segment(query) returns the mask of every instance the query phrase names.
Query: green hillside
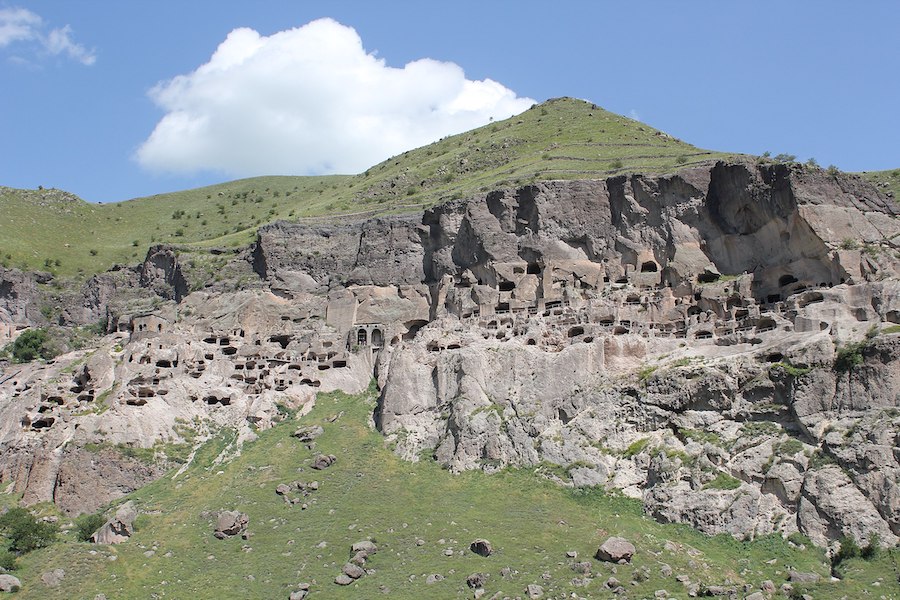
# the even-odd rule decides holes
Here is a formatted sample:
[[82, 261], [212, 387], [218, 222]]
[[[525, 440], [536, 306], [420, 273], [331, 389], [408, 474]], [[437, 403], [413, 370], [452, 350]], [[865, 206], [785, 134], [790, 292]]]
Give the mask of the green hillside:
[[[693, 583], [757, 589], [767, 579], [780, 586], [791, 569], [821, 574], [823, 582], [804, 589], [818, 599], [900, 594], [896, 579], [877, 578], [894, 571], [897, 551], [881, 553], [869, 560], [853, 559], [841, 565], [845, 580], [832, 584], [823, 551], [772, 536], [744, 543], [727, 536], [707, 537], [685, 526], [662, 525], [642, 515], [639, 502], [598, 491], [576, 491], [549, 483], [541, 473], [566, 473], [546, 467], [486, 475], [480, 472], [451, 475], [429, 459], [415, 464], [400, 460], [385, 447], [385, 439], [366, 425], [374, 405], [374, 391], [353, 398], [339, 393], [320, 395], [315, 409], [299, 423], [320, 424], [325, 429], [312, 452], [291, 435], [299, 422], [290, 420], [264, 432], [231, 461], [214, 461], [235, 435], [227, 431], [205, 446], [185, 474], [165, 477], [130, 496], [142, 511], [135, 536], [119, 546], [95, 546], [64, 535], [65, 540], [21, 557], [17, 575], [24, 584], [17, 598], [93, 598], [100, 592], [108, 598], [285, 598], [302, 582], [312, 583], [311, 598], [439, 598], [472, 597], [464, 582], [470, 573], [487, 573], [486, 593], [522, 597], [526, 584], [541, 584], [547, 598], [569, 596], [610, 597], [603, 584], [611, 575], [624, 584], [629, 598], [654, 597], [655, 590], [667, 589], [673, 597], [687, 597], [685, 586], [675, 578], [686, 575]], [[373, 539], [379, 550], [365, 566], [375, 570], [347, 588], [332, 583], [349, 557], [351, 543]], [[632, 564], [614, 566], [591, 558], [600, 543], [611, 535], [623, 535], [638, 548]], [[216, 510], [240, 510], [249, 514], [250, 539], [212, 537]], [[320, 482], [320, 489], [307, 498], [309, 509], [288, 505], [274, 492], [276, 485], [296, 480]], [[309, 468], [316, 452], [336, 454], [337, 464], [321, 472]], [[54, 589], [43, 584], [39, 575], [57, 568], [66, 570], [64, 584]], [[467, 550], [475, 538], [488, 538], [495, 551], [483, 558]], [[583, 588], [573, 567], [577, 561], [589, 561], [594, 578]], [[445, 579], [431, 584], [425, 581], [431, 573]], [[578, 559], [565, 555], [576, 550]]]
[[888, 170], [863, 172], [860, 175], [865, 179], [874, 184], [883, 192], [892, 192], [895, 202], [900, 202], [900, 168]]
[[452, 198], [458, 198], [500, 187], [524, 184], [542, 179], [597, 178], [628, 171], [663, 172], [727, 155], [696, 148], [634, 120], [622, 117], [580, 100], [562, 98], [539, 104], [522, 114], [395, 156], [357, 175], [317, 177], [257, 177], [202, 188], [103, 205], [91, 204], [59, 190], [19, 190], [0, 187], [0, 264], [54, 272], [60, 275], [89, 274], [107, 269], [115, 263], [133, 263], [142, 258], [151, 244], [166, 243], [200, 247], [244, 245], [253, 239], [257, 226], [279, 219], [287, 220], [375, 211], [382, 213], [411, 211]]

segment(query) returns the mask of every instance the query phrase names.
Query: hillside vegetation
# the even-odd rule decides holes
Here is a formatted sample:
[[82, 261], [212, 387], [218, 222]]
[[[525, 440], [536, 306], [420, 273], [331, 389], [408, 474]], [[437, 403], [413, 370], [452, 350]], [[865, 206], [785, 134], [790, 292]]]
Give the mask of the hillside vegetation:
[[562, 98], [539, 104], [520, 115], [430, 144], [384, 161], [361, 174], [314, 177], [259, 177], [105, 205], [92, 204], [60, 190], [20, 190], [0, 187], [0, 265], [48, 271], [65, 276], [100, 272], [117, 263], [134, 263], [144, 256], [148, 247], [156, 243], [178, 244], [197, 248], [243, 245], [253, 240], [257, 226], [280, 219], [291, 220], [370, 212], [391, 213], [412, 211], [453, 198], [464, 197], [498, 187], [521, 185], [541, 179], [597, 178], [630, 171], [659, 173], [728, 155], [701, 150], [639, 122], [609, 112], [581, 100]]
[[[895, 572], [895, 552], [883, 552], [868, 560], [853, 558], [841, 564], [842, 582], [829, 583], [829, 566], [822, 553], [799, 536], [795, 544], [776, 536], [743, 543], [726, 536], [707, 537], [685, 526], [662, 525], [642, 515], [640, 503], [598, 490], [569, 490], [545, 480], [550, 472], [567, 479], [565, 471], [546, 467], [489, 474], [470, 472], [452, 476], [427, 458], [418, 463], [403, 462], [386, 447], [385, 440], [368, 425], [376, 392], [359, 395], [320, 394], [313, 412], [298, 421], [291, 419], [263, 432], [235, 458], [221, 462], [221, 456], [233, 456], [233, 432], [224, 431], [201, 449], [191, 466], [182, 475], [171, 474], [129, 496], [142, 511], [135, 536], [119, 546], [97, 546], [77, 541], [71, 530], [61, 542], [20, 557], [21, 598], [92, 598], [100, 592], [111, 598], [286, 598], [302, 582], [311, 583], [311, 598], [438, 598], [471, 597], [465, 578], [475, 572], [487, 573], [486, 593], [521, 597], [527, 584], [541, 584], [547, 597], [609, 596], [603, 582], [614, 576], [627, 588], [629, 598], [653, 597], [656, 590], [665, 589], [674, 597], [686, 597], [687, 588], [675, 578], [685, 575], [691, 583], [757, 589], [767, 579], [781, 586], [791, 569], [820, 574], [823, 582], [805, 588], [795, 585], [795, 592], [809, 591], [818, 599], [900, 593], [895, 580], [885, 580], [883, 574]], [[365, 566], [375, 570], [346, 588], [332, 583], [349, 557], [352, 542], [373, 539], [379, 548]], [[638, 548], [632, 564], [615, 566], [591, 558], [600, 543], [611, 535], [623, 535]], [[217, 510], [241, 510], [249, 515], [250, 539], [212, 537]], [[278, 483], [318, 480], [320, 488], [307, 499], [308, 509], [286, 503], [274, 492]], [[325, 429], [313, 451], [291, 436], [298, 424], [319, 424]], [[317, 452], [337, 455], [337, 463], [324, 471], [311, 470], [310, 463]], [[58, 568], [66, 570], [64, 584], [55, 588], [43, 584], [39, 574]], [[488, 538], [495, 552], [487, 558], [476, 555], [467, 548], [475, 538]], [[594, 578], [585, 584], [574, 565], [587, 560]], [[433, 584], [425, 581], [433, 573], [444, 577]]]
[[900, 168], [880, 171], [872, 171], [864, 172], [860, 174], [863, 178], [874, 184], [881, 192], [890, 193], [895, 201], [900, 201]]

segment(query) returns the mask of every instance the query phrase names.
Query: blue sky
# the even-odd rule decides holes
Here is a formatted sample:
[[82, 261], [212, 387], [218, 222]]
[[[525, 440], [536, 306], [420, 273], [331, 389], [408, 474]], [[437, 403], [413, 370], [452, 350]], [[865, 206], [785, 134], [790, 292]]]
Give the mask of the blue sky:
[[[270, 0], [254, 3], [219, 0], [133, 2], [52, 0], [0, 1], [0, 185], [27, 188], [58, 186], [91, 201], [108, 202], [224, 181], [272, 167], [268, 174], [308, 174], [326, 169], [359, 170], [407, 144], [417, 144], [512, 112], [531, 101], [567, 95], [587, 99], [615, 112], [632, 116], [703, 148], [750, 153], [785, 152], [852, 171], [900, 168], [900, 84], [896, 75], [900, 67], [900, 3], [891, 1], [619, 2], [303, 2]], [[351, 81], [337, 73], [359, 73]]]

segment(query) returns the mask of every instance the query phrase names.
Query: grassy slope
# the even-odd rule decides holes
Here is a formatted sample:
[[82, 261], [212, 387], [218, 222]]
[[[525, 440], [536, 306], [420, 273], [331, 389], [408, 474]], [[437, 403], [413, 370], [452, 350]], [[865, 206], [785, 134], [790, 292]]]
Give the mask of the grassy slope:
[[[188, 244], [201, 247], [244, 245], [254, 238], [256, 226], [279, 219], [294, 219], [374, 210], [382, 213], [410, 211], [448, 199], [470, 195], [496, 187], [525, 184], [540, 179], [595, 178], [626, 171], [661, 172], [727, 155], [700, 150], [643, 124], [609, 112], [581, 100], [557, 99], [538, 105], [520, 115], [410, 151], [383, 162], [358, 175], [319, 177], [261, 177], [105, 205], [91, 204], [57, 190], [18, 190], [0, 187], [0, 264], [52, 271], [60, 275], [103, 271], [115, 263], [132, 263], [143, 257], [148, 246], [158, 242]], [[176, 211], [185, 211], [181, 218], [172, 218]]]
[[[802, 551], [775, 537], [742, 544], [726, 536], [706, 537], [684, 526], [661, 525], [642, 516], [637, 502], [597, 492], [579, 493], [553, 485], [529, 470], [487, 475], [472, 472], [454, 476], [428, 461], [414, 464], [401, 461], [383, 446], [384, 439], [366, 425], [374, 403], [374, 394], [352, 397], [338, 394], [320, 395], [317, 407], [301, 422], [322, 424], [325, 429], [317, 450], [338, 455], [337, 465], [321, 473], [308, 468], [313, 453], [291, 436], [297, 422], [286, 422], [264, 433], [231, 462], [215, 465], [212, 460], [228, 441], [226, 436], [208, 445], [188, 471], [177, 479], [165, 478], [131, 495], [146, 514], [139, 517], [139, 530], [129, 542], [112, 548], [65, 541], [20, 559], [21, 598], [93, 598], [98, 592], [115, 599], [158, 597], [185, 598], [286, 598], [299, 582], [313, 582], [313, 598], [380, 598], [383, 585], [398, 599], [471, 597], [464, 580], [472, 572], [488, 573], [488, 597], [499, 591], [512, 596], [522, 595], [527, 583], [540, 583], [551, 597], [564, 597], [573, 591], [593, 598], [610, 596], [601, 585], [613, 573], [627, 587], [629, 597], [652, 597], [655, 590], [667, 589], [677, 598], [687, 594], [674, 577], [682, 573], [699, 582], [759, 585], [768, 578], [781, 585], [789, 567], [828, 575], [822, 552], [813, 548]], [[865, 587], [876, 596], [900, 594], [891, 555], [872, 562], [854, 560], [847, 565], [848, 578], [839, 584], [821, 583], [812, 590], [815, 598], [863, 597]], [[346, 589], [331, 583], [348, 557], [350, 543], [372, 537], [380, 548], [367, 566], [377, 570]], [[590, 558], [606, 535], [623, 534], [638, 547], [633, 565], [613, 567]], [[252, 538], [219, 540], [212, 537], [214, 511], [233, 508], [249, 513]], [[273, 492], [276, 484], [297, 479], [321, 482], [308, 510], [288, 506]], [[573, 587], [572, 562], [564, 553], [576, 549], [580, 560], [592, 561], [595, 578], [587, 588]], [[481, 559], [465, 549], [477, 536], [491, 540], [496, 553]], [[58, 567], [66, 570], [64, 584], [55, 590], [42, 585], [39, 574]], [[428, 586], [424, 578], [433, 572], [446, 576], [444, 581]], [[632, 587], [633, 574], [645, 570], [650, 578]], [[660, 573], [663, 563], [674, 569], [669, 577]], [[505, 579], [499, 572], [509, 566], [515, 575]], [[449, 558], [442, 553], [447, 547], [457, 552]], [[870, 587], [881, 576], [881, 587]]]
[[900, 202], [900, 168], [891, 170], [863, 172], [860, 175], [865, 179], [878, 186], [881, 191], [892, 191], [895, 202]]

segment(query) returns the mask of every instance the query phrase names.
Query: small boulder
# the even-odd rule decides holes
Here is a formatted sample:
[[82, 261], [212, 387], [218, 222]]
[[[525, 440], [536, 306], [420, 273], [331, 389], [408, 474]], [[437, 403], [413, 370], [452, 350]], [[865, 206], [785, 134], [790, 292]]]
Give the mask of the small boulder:
[[137, 517], [137, 510], [133, 502], [129, 501], [119, 507], [114, 516], [110, 519], [93, 534], [90, 539], [93, 543], [108, 544], [118, 544], [127, 540], [134, 532], [133, 522]]
[[529, 584], [526, 588], [526, 595], [531, 599], [537, 599], [543, 597], [544, 591], [542, 587], [538, 585], [534, 584]]
[[291, 492], [291, 487], [288, 485], [283, 483], [276, 486], [275, 493], [279, 495], [283, 496]]
[[487, 575], [483, 573], [473, 573], [467, 577], [466, 582], [467, 586], [472, 589], [481, 589], [483, 588], [487, 578]]
[[302, 443], [307, 443], [311, 442], [324, 433], [324, 429], [318, 425], [314, 425], [312, 426], [303, 426], [296, 430], [293, 436], [299, 439]]
[[792, 583], [800, 583], [804, 584], [809, 583], [816, 583], [820, 580], [820, 576], [818, 574], [809, 572], [800, 572], [791, 570], [789, 573], [789, 581]]
[[426, 584], [431, 585], [439, 582], [444, 580], [444, 576], [441, 574], [429, 574], [426, 579]]
[[335, 578], [334, 583], [338, 585], [345, 586], [352, 584], [355, 580], [347, 575], [342, 573]]
[[470, 545], [470, 550], [474, 553], [484, 557], [490, 556], [494, 552], [491, 544], [488, 540], [479, 538], [473, 541]]
[[377, 546], [372, 542], [368, 540], [353, 543], [351, 547], [351, 552], [355, 553], [363, 551], [370, 555], [377, 553]]
[[41, 575], [41, 579], [44, 584], [49, 587], [56, 587], [60, 585], [65, 575], [65, 570], [58, 568], [51, 571], [45, 572]]
[[249, 515], [237, 511], [224, 511], [219, 514], [214, 534], [219, 539], [224, 539], [225, 537], [237, 535], [244, 532], [249, 522]]
[[7, 574], [0, 574], [0, 592], [17, 592], [21, 587], [21, 583], [19, 579], [11, 575]]
[[582, 562], [577, 562], [572, 565], [572, 569], [577, 573], [582, 574], [590, 574], [592, 569], [592, 564], [586, 560]]
[[630, 562], [636, 550], [634, 546], [624, 538], [614, 536], [607, 539], [596, 552], [595, 557], [599, 560], [616, 563], [623, 562]]
[[336, 461], [336, 456], [320, 454], [315, 457], [311, 468], [318, 470], [323, 470], [333, 465]]
[[346, 563], [342, 568], [342, 573], [355, 580], [360, 578], [365, 575], [365, 571], [359, 566], [351, 563]]

